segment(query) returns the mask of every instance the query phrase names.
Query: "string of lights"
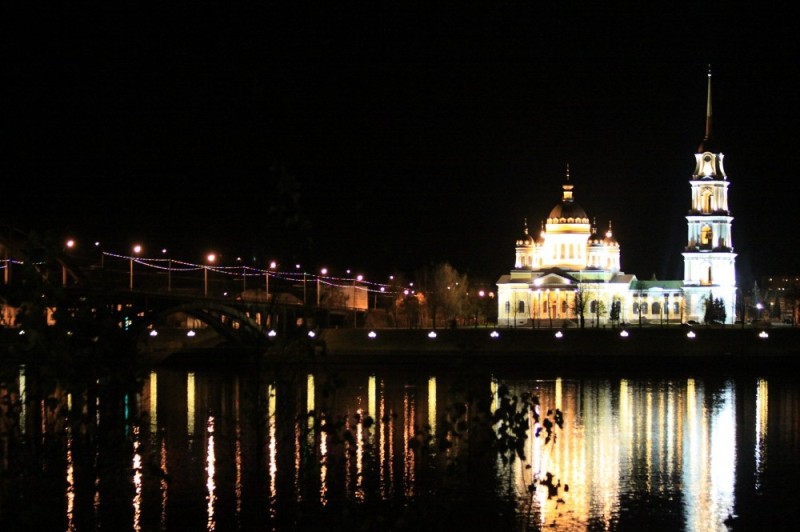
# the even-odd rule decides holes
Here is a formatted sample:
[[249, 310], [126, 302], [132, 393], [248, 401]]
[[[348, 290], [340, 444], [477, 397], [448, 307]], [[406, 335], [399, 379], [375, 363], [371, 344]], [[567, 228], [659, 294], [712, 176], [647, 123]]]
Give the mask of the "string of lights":
[[204, 270], [224, 275], [252, 277], [262, 277], [267, 275], [271, 278], [292, 282], [300, 282], [319, 283], [327, 286], [341, 288], [352, 288], [354, 283], [358, 283], [357, 288], [374, 294], [399, 294], [403, 292], [403, 287], [361, 279], [317, 274], [308, 272], [282, 271], [274, 269], [265, 269], [244, 265], [229, 266], [210, 264], [199, 264], [168, 258], [150, 258], [107, 252], [101, 252], [106, 257], [133, 263], [158, 270], [181, 273]]

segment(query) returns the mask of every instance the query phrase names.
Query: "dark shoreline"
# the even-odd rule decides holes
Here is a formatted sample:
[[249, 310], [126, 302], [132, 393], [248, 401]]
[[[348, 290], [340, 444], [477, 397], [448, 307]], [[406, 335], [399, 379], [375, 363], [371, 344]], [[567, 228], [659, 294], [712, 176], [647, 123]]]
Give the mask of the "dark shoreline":
[[[321, 344], [319, 361], [342, 364], [356, 364], [360, 363], [445, 365], [459, 367], [474, 364], [485, 364], [520, 371], [530, 369], [577, 373], [628, 370], [635, 373], [682, 373], [688, 371], [709, 371], [722, 373], [763, 371], [772, 373], [788, 370], [795, 358], [800, 356], [800, 330], [792, 328], [758, 329], [725, 328], [717, 329], [702, 327], [690, 328], [629, 328], [627, 337], [621, 336], [622, 329], [562, 329], [560, 338], [556, 336], [558, 329], [436, 329], [436, 338], [429, 337], [431, 330], [365, 329], [339, 329], [323, 330], [318, 337]], [[694, 332], [694, 338], [686, 337], [690, 330]], [[763, 331], [768, 337], [759, 336]]]

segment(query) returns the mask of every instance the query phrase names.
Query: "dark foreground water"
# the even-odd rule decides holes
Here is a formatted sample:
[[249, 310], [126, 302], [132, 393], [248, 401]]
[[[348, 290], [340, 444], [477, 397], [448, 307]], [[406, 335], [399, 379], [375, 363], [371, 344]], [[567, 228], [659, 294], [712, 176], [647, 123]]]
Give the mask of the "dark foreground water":
[[0, 531], [9, 530], [605, 530], [795, 530], [800, 500], [800, 388], [791, 375], [677, 376], [666, 378], [628, 378], [623, 374], [571, 377], [486, 368], [360, 367], [309, 370], [296, 367], [260, 374], [251, 369], [163, 368], [145, 372], [134, 382], [100, 382], [81, 393], [68, 393], [51, 381], [45, 400], [19, 401], [42, 387], [23, 365], [5, 369], [0, 424]]

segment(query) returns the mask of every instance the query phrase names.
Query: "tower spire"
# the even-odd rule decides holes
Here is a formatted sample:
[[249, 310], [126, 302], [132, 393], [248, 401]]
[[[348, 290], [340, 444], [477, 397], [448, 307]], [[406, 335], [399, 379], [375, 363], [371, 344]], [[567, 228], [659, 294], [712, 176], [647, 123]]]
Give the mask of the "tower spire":
[[711, 134], [712, 103], [711, 96], [711, 66], [709, 63], [708, 68], [707, 97], [707, 107], [706, 111], [705, 134], [704, 141], [707, 142], [710, 140]]
[[573, 201], [572, 191], [574, 187], [570, 182], [570, 174], [569, 163], [567, 163], [566, 170], [566, 184], [562, 185], [563, 193], [562, 201], [566, 203]]

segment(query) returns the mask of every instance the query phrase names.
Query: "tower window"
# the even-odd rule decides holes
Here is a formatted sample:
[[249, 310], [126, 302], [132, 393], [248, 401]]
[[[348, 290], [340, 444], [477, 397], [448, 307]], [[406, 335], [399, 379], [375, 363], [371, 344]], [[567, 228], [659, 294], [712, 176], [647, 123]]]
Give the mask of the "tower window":
[[713, 235], [711, 227], [706, 225], [701, 228], [701, 246], [706, 247], [711, 247], [712, 243]]
[[708, 214], [713, 211], [712, 194], [711, 190], [704, 190], [702, 193], [702, 213]]

